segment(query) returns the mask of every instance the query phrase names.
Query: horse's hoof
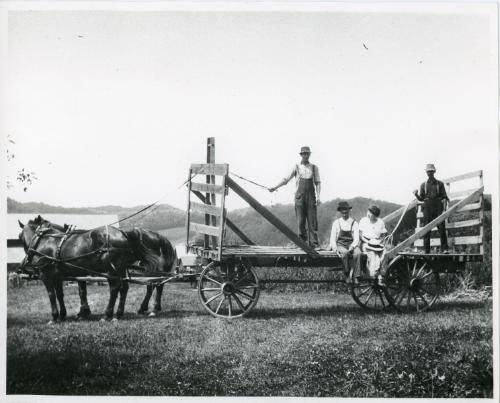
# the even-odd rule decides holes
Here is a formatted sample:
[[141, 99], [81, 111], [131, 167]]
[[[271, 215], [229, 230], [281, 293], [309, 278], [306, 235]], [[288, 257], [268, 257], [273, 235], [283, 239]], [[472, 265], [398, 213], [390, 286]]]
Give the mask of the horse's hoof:
[[149, 317], [155, 317], [158, 315], [153, 311], [149, 313], [148, 316]]
[[148, 313], [148, 311], [146, 310], [139, 310], [136, 312], [140, 315], [147, 315]]
[[118, 322], [119, 320], [119, 319], [115, 317], [116, 318], [111, 319], [111, 322]]
[[54, 325], [55, 323], [55, 321], [51, 320], [46, 324], [49, 325]]
[[100, 319], [100, 322], [106, 322], [106, 320], [104, 317]]

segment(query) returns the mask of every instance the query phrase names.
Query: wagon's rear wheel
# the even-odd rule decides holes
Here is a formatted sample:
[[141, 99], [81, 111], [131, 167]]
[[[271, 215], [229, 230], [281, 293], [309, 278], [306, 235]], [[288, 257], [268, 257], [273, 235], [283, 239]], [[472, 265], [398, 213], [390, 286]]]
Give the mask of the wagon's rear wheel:
[[239, 262], [235, 264], [229, 263], [220, 263], [212, 262], [201, 272], [198, 284], [198, 292], [202, 305], [212, 316], [229, 319], [241, 317], [247, 314], [257, 303], [260, 292], [260, 288], [258, 278], [255, 272], [251, 266]]
[[390, 263], [385, 277], [386, 289], [394, 306], [398, 311], [405, 312], [421, 312], [431, 308], [438, 298], [440, 286], [440, 278], [438, 273], [428, 260], [416, 258], [414, 259], [403, 258], [399, 258]]
[[376, 278], [373, 278], [366, 273], [364, 273], [358, 278], [356, 283], [353, 275], [353, 271], [351, 269], [350, 276], [351, 283], [350, 288], [351, 294], [356, 303], [364, 309], [371, 311], [379, 311], [387, 309], [391, 306], [391, 302], [387, 298], [391, 296], [386, 295], [384, 287], [379, 284]]

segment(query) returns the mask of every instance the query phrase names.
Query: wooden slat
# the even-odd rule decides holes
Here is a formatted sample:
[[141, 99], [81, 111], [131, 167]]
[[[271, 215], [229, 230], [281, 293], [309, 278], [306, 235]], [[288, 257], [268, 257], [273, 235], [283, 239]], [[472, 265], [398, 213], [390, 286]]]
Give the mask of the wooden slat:
[[[250, 245], [255, 245], [255, 243], [242, 232], [230, 219], [226, 217], [225, 222], [227, 226], [228, 227], [243, 241], [247, 244]], [[205, 196], [201, 193], [197, 191], [193, 191], [194, 194], [203, 202], [205, 202]]]
[[310, 257], [317, 258], [321, 256], [305, 242], [301, 239], [289, 228], [280, 220], [236, 183], [233, 179], [228, 176], [227, 181], [228, 186], [232, 189], [252, 207], [267, 220], [272, 224], [289, 239], [295, 244], [305, 251]]
[[384, 259], [383, 264], [384, 264], [397, 255], [398, 252], [402, 250], [406, 247], [414, 243], [414, 241], [422, 237], [443, 221], [448, 217], [454, 213], [460, 208], [467, 204], [475, 197], [479, 195], [483, 192], [484, 188], [483, 185], [473, 193], [449, 208], [448, 210], [439, 216], [423, 227], [417, 232], [402, 242], [386, 253]]
[[482, 170], [478, 170], [480, 171], [476, 171], [448, 178], [441, 180], [444, 183], [450, 183], [459, 181], [471, 178], [478, 177], [482, 176]]
[[460, 212], [469, 211], [481, 209], [481, 202], [476, 202], [478, 203], [473, 203], [466, 205], [463, 207], [457, 210], [457, 212]]
[[[452, 222], [447, 222], [446, 225], [446, 229], [451, 229], [468, 227], [477, 225], [481, 225], [481, 221], [478, 217], [477, 219], [473, 219], [464, 221]], [[437, 231], [436, 227], [431, 230], [433, 231]], [[416, 227], [415, 232], [418, 231], [418, 227], [417, 229]]]
[[223, 164], [208, 163], [204, 164], [191, 164], [191, 169], [194, 174], [198, 174], [225, 176], [228, 172], [228, 164]]
[[192, 231], [217, 237], [219, 236], [219, 231], [220, 231], [219, 227], [215, 227], [197, 223], [191, 222], [190, 226]]
[[451, 200], [463, 197], [464, 196], [466, 196], [474, 192], [476, 190], [474, 189], [467, 189], [469, 190], [465, 190], [454, 192], [448, 195], [449, 199]]
[[221, 194], [224, 192], [224, 188], [220, 185], [206, 184], [194, 182], [192, 182], [191, 185], [191, 189], [197, 191], [209, 193], [214, 193]]
[[454, 222], [449, 222], [446, 224], [446, 228], [450, 229], [451, 228], [460, 228], [473, 226], [477, 225], [481, 225], [481, 221], [478, 217], [477, 219], [473, 219], [469, 220]]
[[222, 212], [220, 207], [211, 205], [198, 203], [194, 202], [191, 202], [191, 210], [194, 211], [201, 213], [213, 215], [217, 217], [220, 217]]
[[[448, 238], [449, 243], [453, 245], [473, 245], [482, 244], [482, 237], [478, 235], [474, 236], [452, 237]], [[440, 238], [431, 238], [431, 246], [440, 246]], [[423, 239], [419, 239], [415, 241], [414, 245], [418, 247], [423, 247]]]

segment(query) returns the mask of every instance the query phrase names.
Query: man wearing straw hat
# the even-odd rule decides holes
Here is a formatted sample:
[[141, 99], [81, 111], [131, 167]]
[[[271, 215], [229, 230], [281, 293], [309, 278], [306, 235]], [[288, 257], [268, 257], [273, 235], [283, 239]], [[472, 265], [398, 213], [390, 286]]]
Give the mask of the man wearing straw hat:
[[[434, 177], [436, 170], [434, 164], [427, 164], [425, 170], [429, 179], [420, 185], [420, 192], [415, 189], [414, 194], [418, 201], [423, 201], [424, 226], [429, 223], [443, 213], [445, 208], [445, 204], [449, 199], [446, 193], [445, 187], [443, 183]], [[448, 253], [448, 246], [445, 222], [443, 221], [437, 226], [440, 236], [440, 240], [441, 252]], [[430, 253], [430, 239], [431, 233], [430, 231], [423, 236], [425, 253]]]
[[[287, 176], [279, 183], [275, 186], [268, 189], [272, 193], [280, 187], [286, 185], [294, 176], [296, 182], [295, 207], [299, 237], [306, 242], [309, 241], [310, 246], [319, 249], [317, 214], [317, 205], [320, 204], [320, 195], [321, 187], [319, 171], [317, 166], [309, 162], [311, 151], [307, 145], [300, 149], [301, 162], [295, 165]], [[308, 231], [306, 233], [306, 220], [307, 222]]]
[[[360, 264], [361, 252], [359, 246], [359, 228], [358, 224], [350, 215], [350, 211], [352, 208], [347, 201], [340, 201], [337, 207], [337, 210], [341, 216], [333, 222], [330, 239], [330, 246], [333, 252], [338, 253], [342, 260], [344, 268], [344, 273], [348, 282], [350, 282], [349, 274], [351, 267], [354, 269], [353, 276], [355, 283], [360, 275]], [[352, 257], [352, 266], [349, 263]]]

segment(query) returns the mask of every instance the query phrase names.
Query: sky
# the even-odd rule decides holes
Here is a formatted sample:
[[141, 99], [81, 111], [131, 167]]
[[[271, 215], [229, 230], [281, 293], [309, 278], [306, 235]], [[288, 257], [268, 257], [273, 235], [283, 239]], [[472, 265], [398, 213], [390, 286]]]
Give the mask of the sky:
[[[7, 109], [5, 127], [15, 144], [10, 146], [17, 157], [6, 166], [10, 177], [21, 167], [36, 172], [38, 180], [27, 192], [14, 188], [6, 194], [19, 201], [39, 201], [62, 206], [135, 205], [149, 204], [163, 196], [162, 202], [185, 209], [187, 192], [180, 185], [186, 180], [190, 163], [206, 160], [206, 137], [216, 137], [216, 162], [228, 163], [231, 171], [269, 187], [279, 182], [299, 160], [300, 146], [309, 145], [312, 150], [311, 161], [318, 165], [322, 182], [322, 200], [363, 196], [405, 204], [413, 198], [411, 193], [425, 178], [425, 163], [435, 163], [438, 179], [480, 169], [485, 171], [485, 192], [494, 192], [498, 155], [498, 94], [495, 7], [482, 4], [464, 11], [432, 12], [427, 8], [417, 12], [307, 12], [77, 11], [10, 11], [8, 16]], [[263, 204], [293, 202], [294, 185], [290, 184], [274, 194], [236, 179]], [[247, 206], [235, 194], [227, 199], [229, 209]]]

